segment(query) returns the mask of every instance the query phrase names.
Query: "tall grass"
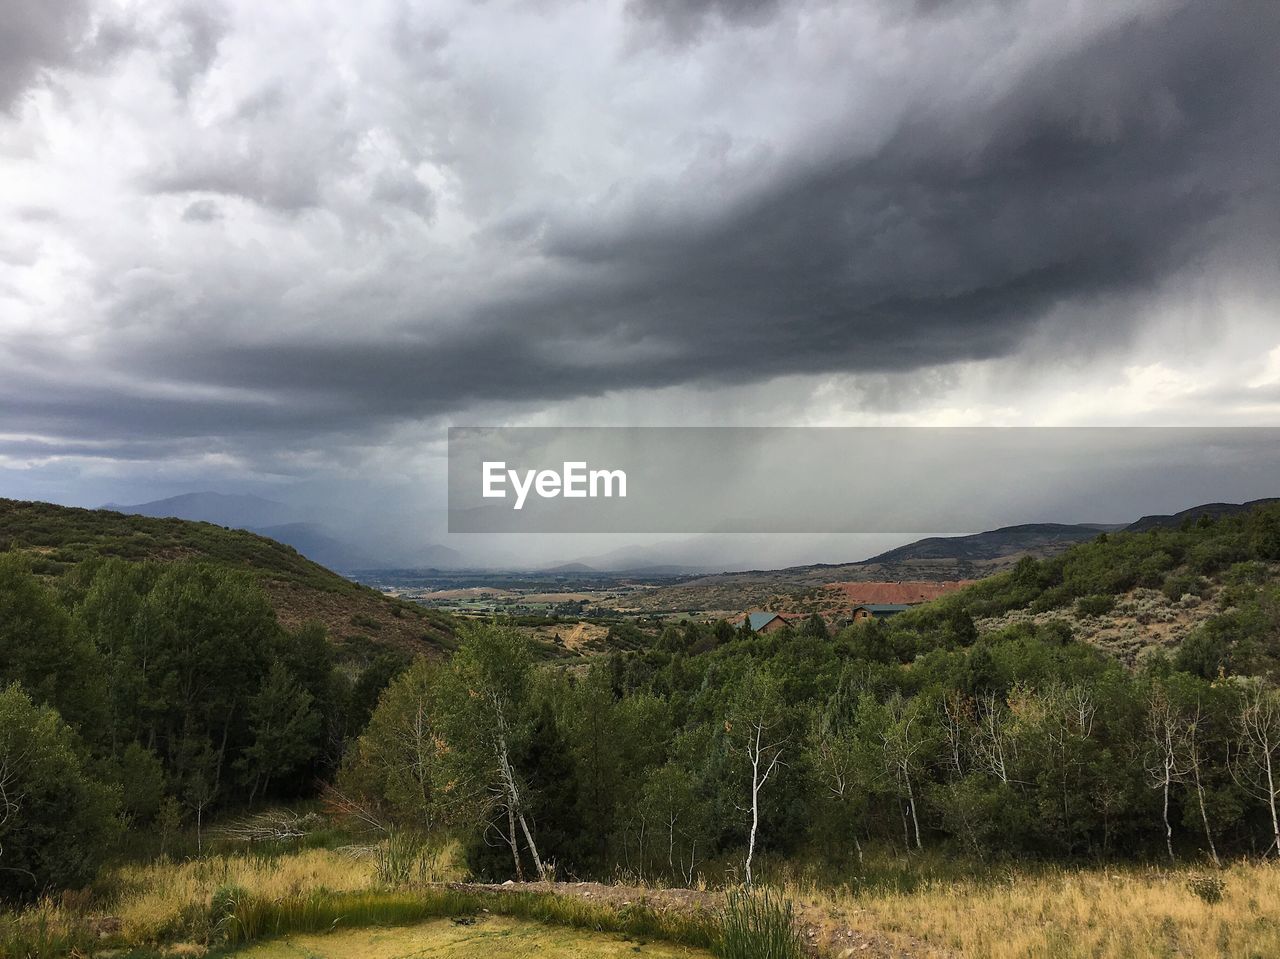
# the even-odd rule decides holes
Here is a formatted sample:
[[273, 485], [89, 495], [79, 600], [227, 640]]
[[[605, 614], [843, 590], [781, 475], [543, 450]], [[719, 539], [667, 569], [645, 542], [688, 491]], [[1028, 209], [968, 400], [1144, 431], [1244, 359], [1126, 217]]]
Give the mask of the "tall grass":
[[1239, 862], [1214, 875], [1212, 902], [1192, 885], [1201, 870], [1156, 867], [1022, 868], [1011, 866], [971, 880], [927, 880], [904, 892], [893, 888], [842, 890], [796, 883], [785, 885], [783, 893], [803, 907], [804, 917], [828, 931], [851, 927], [923, 956], [975, 956], [987, 959], [1163, 959], [1167, 957], [1280, 956], [1280, 867], [1271, 862]]
[[766, 892], [730, 891], [721, 919], [721, 927], [713, 944], [715, 953], [723, 959], [802, 959], [804, 952], [796, 927], [791, 902]]
[[0, 913], [0, 959], [43, 959], [49, 957], [91, 954], [96, 938], [88, 923], [82, 917], [65, 915], [55, 904], [44, 902], [20, 915], [6, 916]]
[[420, 836], [404, 832], [393, 832], [373, 849], [376, 882], [381, 886], [397, 887], [445, 882], [461, 878], [463, 871], [457, 866], [462, 855], [460, 846], [455, 842], [440, 846], [427, 843]]

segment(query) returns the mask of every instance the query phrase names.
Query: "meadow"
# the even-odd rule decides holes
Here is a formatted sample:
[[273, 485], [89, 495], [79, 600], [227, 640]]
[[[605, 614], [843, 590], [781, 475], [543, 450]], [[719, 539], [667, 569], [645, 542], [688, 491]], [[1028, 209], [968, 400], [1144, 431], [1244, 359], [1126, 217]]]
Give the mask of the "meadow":
[[[966, 879], [962, 864], [927, 855], [909, 859], [874, 850], [847, 884], [783, 863], [765, 863], [765, 882], [753, 897], [736, 896], [737, 910], [727, 910], [721, 893], [711, 890], [697, 900], [717, 903], [711, 911], [673, 899], [661, 885], [619, 887], [619, 896], [586, 900], [575, 883], [517, 885], [496, 891], [466, 883], [456, 844], [419, 852], [407, 872], [386, 842], [370, 846], [302, 849], [244, 849], [176, 860], [165, 858], [109, 866], [92, 886], [0, 918], [0, 957], [82, 956], [132, 957], [228, 955], [262, 942], [245, 955], [379, 955], [390, 946], [429, 956], [446, 947], [463, 950], [499, 932], [513, 951], [555, 957], [609, 956], [617, 942], [664, 943], [691, 951], [648, 950], [649, 955], [757, 957], [812, 955], [1076, 959], [1153, 959], [1174, 956], [1266, 957], [1280, 954], [1280, 869], [1267, 862], [1238, 862], [1222, 870], [1148, 867], [974, 866]], [[780, 936], [770, 916], [751, 916], [763, 893], [792, 911], [792, 934]], [[474, 941], [445, 919], [506, 917]], [[357, 930], [403, 930], [394, 936], [357, 934]], [[726, 935], [736, 924], [739, 947]]]

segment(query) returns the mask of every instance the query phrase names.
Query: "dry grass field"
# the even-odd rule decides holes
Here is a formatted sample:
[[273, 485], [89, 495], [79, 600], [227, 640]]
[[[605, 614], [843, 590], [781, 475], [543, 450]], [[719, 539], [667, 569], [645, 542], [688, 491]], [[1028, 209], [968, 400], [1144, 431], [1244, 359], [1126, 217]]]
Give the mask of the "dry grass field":
[[801, 917], [820, 926], [819, 939], [835, 944], [829, 954], [841, 955], [839, 931], [851, 927], [895, 944], [910, 955], [974, 957], [981, 959], [1148, 959], [1171, 957], [1280, 957], [1280, 864], [1236, 864], [1221, 872], [1148, 869], [1064, 870], [1032, 875], [1013, 873], [1000, 884], [945, 881], [910, 893], [852, 896], [811, 887], [789, 886], [782, 891], [799, 904]]
[[[881, 890], [859, 892], [794, 881], [780, 883], [774, 890], [795, 904], [797, 921], [805, 939], [819, 956], [972, 957], [979, 959], [1154, 959], [1168, 957], [1280, 957], [1280, 864], [1239, 862], [1222, 871], [1121, 867], [1024, 871], [1012, 867], [994, 880], [927, 880], [908, 892]], [[376, 849], [312, 849], [273, 856], [247, 854], [217, 855], [177, 862], [167, 860], [109, 868], [90, 893], [48, 901], [20, 916], [0, 916], [0, 926], [87, 927], [106, 946], [150, 946], [160, 955], [201, 955], [210, 940], [218, 897], [233, 893], [267, 903], [287, 903], [311, 896], [382, 895], [395, 889], [380, 872]], [[660, 909], [687, 901], [691, 911], [720, 896], [711, 890], [696, 893], [628, 887], [605, 889], [588, 884], [560, 883], [550, 890], [566, 901], [565, 915], [575, 915], [570, 900], [601, 910], [647, 900]], [[615, 955], [610, 942], [561, 944], [555, 934], [530, 926], [526, 917], [510, 927], [510, 947], [549, 957]], [[359, 942], [334, 939], [332, 949], [301, 940], [254, 948], [254, 956], [380, 954], [395, 941], [361, 932]], [[464, 879], [455, 847], [433, 854], [399, 895]], [[454, 941], [437, 923], [420, 945], [404, 941], [405, 951], [425, 955]], [[376, 924], [393, 926], [403, 922], [390, 914]], [[672, 948], [671, 955], [699, 954]], [[665, 954], [646, 946], [644, 954]]]

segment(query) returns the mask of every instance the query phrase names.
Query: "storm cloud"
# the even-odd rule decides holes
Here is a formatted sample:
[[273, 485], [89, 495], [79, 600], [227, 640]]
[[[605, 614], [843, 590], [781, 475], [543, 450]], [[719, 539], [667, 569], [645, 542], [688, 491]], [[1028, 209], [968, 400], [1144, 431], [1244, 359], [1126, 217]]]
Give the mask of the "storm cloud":
[[[0, 80], [6, 224], [0, 231], [0, 458], [16, 463], [82, 457], [126, 463], [198, 449], [222, 451], [244, 471], [289, 472], [288, 457], [419, 443], [451, 421], [579, 415], [587, 398], [634, 397], [613, 410], [645, 409], [643, 397], [677, 389], [709, 421], [755, 384], [798, 383], [797, 409], [811, 422], [847, 405], [812, 396], [839, 381], [865, 408], [900, 409], [985, 363], [1027, 368], [1110, 353], [1126, 369], [1184, 358], [1189, 333], [1153, 334], [1169, 351], [1126, 360], [1173, 311], [1194, 302], [1203, 346], [1263, 357], [1280, 342], [1267, 331], [1280, 284], [1280, 56], [1280, 5], [1249, 0], [1134, 0], [1073, 4], [1020, 0], [927, 3], [625, 0], [601, 5], [555, 0], [541, 4], [319, 4], [305, 20], [274, 6], [141, 3], [120, 11], [23, 2]], [[1204, 388], [1231, 410], [1277, 410], [1273, 382], [1233, 376]], [[1234, 339], [1214, 331], [1244, 317], [1254, 324]]]

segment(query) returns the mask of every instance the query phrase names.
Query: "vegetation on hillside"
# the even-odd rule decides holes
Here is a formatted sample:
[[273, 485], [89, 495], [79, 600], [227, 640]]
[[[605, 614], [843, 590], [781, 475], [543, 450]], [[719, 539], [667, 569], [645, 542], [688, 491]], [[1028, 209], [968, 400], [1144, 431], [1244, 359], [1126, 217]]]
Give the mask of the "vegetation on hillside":
[[284, 630], [251, 575], [204, 562], [133, 563], [118, 559], [82, 562], [51, 587], [33, 572], [24, 553], [0, 553], [0, 708], [6, 721], [0, 735], [0, 898], [22, 899], [90, 879], [118, 826], [163, 833], [188, 820], [199, 829], [212, 811], [264, 798], [306, 795], [338, 766], [346, 738], [364, 725], [383, 686], [403, 664], [392, 656], [374, 657], [364, 669], [338, 669], [335, 651], [320, 626]]
[[388, 597], [344, 578], [305, 558], [291, 547], [251, 532], [187, 520], [127, 515], [111, 511], [71, 508], [45, 503], [0, 499], [0, 550], [26, 555], [32, 571], [42, 578], [64, 578], [84, 565], [91, 566], [106, 559], [140, 562], [200, 561], [249, 575], [265, 592], [282, 623], [291, 629], [316, 620], [325, 624], [332, 641], [352, 643], [357, 654], [366, 646], [393, 648], [411, 655], [452, 650], [457, 644], [452, 620], [447, 615]]
[[[1280, 508], [1170, 530], [1105, 535], [1051, 560], [1035, 561], [892, 619], [859, 623], [830, 636], [821, 620], [763, 636], [722, 623], [670, 626], [653, 642], [567, 666], [539, 662], [528, 634], [493, 623], [471, 622], [455, 656], [354, 676], [338, 668], [322, 630], [282, 628], [252, 574], [205, 562], [144, 563], [86, 558], [54, 580], [36, 574], [27, 549], [0, 556], [0, 701], [13, 732], [0, 741], [0, 897], [27, 901], [92, 876], [122, 825], [163, 837], [184, 822], [198, 831], [216, 808], [311, 796], [329, 781], [328, 809], [374, 832], [379, 884], [394, 886], [427, 878], [422, 851], [457, 843], [468, 875], [487, 880], [616, 878], [683, 886], [709, 882], [753, 887], [788, 878], [801, 863], [812, 883], [859, 892], [883, 889], [885, 855], [925, 864], [939, 853], [993, 871], [1096, 862], [1194, 864], [1209, 877], [1188, 896], [1223, 895], [1211, 877], [1231, 860], [1280, 853], [1280, 794], [1273, 771], [1280, 760], [1280, 587]], [[1212, 596], [1215, 610], [1170, 656], [1150, 655], [1132, 667], [1073, 636], [1080, 608], [1092, 616], [1135, 587]], [[49, 823], [63, 782], [76, 784], [79, 828], [96, 837], [72, 863]], [[975, 618], [1033, 609], [1044, 617], [980, 633]], [[302, 889], [261, 915], [321, 915]], [[765, 915], [753, 906], [738, 916], [744, 929]]]
[[[683, 883], [708, 869], [729, 869], [750, 880], [753, 855], [823, 858], [833, 870], [856, 870], [864, 846], [891, 844], [906, 852], [940, 845], [975, 857], [1220, 859], [1276, 850], [1279, 792], [1267, 786], [1269, 765], [1280, 760], [1280, 700], [1274, 686], [1280, 645], [1280, 594], [1268, 565], [1280, 558], [1280, 511], [1272, 507], [1243, 516], [1144, 533], [1102, 535], [1058, 558], [1025, 561], [1011, 572], [887, 621], [858, 624], [828, 637], [816, 619], [803, 629], [762, 636], [719, 624], [670, 627], [652, 647], [613, 655], [583, 672], [537, 671], [519, 654], [518, 637], [492, 628], [474, 632], [452, 665], [421, 665], [393, 686], [344, 768], [344, 784], [403, 824], [437, 823], [469, 837], [472, 870], [494, 878], [544, 873], [596, 877], [613, 871]], [[1141, 584], [1180, 593], [1200, 577], [1222, 581], [1218, 609], [1171, 657], [1151, 656], [1135, 670], [1073, 638], [1072, 610], [1083, 597], [1098, 603]], [[419, 750], [414, 805], [395, 798], [407, 790], [382, 785], [409, 757], [378, 755], [389, 743], [405, 749], [413, 726], [435, 746]], [[1062, 616], [979, 635], [973, 618], [1019, 607], [1062, 611]], [[504, 730], [500, 743], [484, 728]]]

